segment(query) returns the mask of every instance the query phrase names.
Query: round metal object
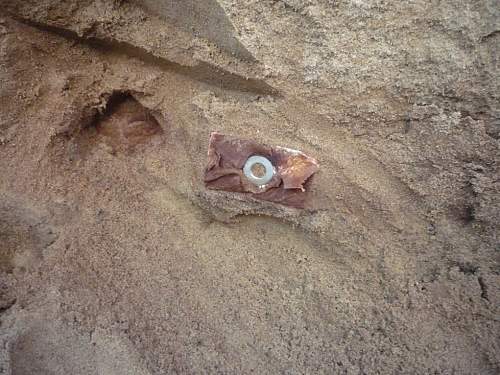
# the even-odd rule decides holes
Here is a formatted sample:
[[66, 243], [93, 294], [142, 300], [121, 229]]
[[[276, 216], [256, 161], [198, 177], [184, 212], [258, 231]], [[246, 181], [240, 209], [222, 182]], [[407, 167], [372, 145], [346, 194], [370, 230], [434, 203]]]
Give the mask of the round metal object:
[[[275, 171], [274, 167], [270, 161], [266, 157], [260, 156], [255, 155], [248, 158], [244, 166], [243, 171], [247, 179], [255, 185], [260, 186], [267, 184], [271, 180], [274, 175]], [[253, 173], [252, 168], [258, 164], [263, 166], [266, 172], [261, 176], [257, 176]]]

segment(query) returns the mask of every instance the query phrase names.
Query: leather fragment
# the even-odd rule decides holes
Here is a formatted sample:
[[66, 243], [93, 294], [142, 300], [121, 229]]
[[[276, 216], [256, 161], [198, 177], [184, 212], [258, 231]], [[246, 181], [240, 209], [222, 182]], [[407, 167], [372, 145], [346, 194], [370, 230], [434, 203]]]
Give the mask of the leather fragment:
[[[281, 147], [273, 147], [249, 140], [234, 138], [215, 132], [210, 137], [208, 153], [208, 160], [204, 177], [205, 186], [209, 189], [221, 190], [246, 194], [254, 198], [297, 208], [307, 208], [309, 201], [308, 187], [312, 176], [319, 168], [318, 162], [313, 158], [299, 151]], [[276, 172], [272, 179], [266, 184], [262, 186], [256, 186], [247, 179], [243, 172], [243, 168], [247, 159], [254, 155], [263, 156], [270, 160], [275, 168]]]

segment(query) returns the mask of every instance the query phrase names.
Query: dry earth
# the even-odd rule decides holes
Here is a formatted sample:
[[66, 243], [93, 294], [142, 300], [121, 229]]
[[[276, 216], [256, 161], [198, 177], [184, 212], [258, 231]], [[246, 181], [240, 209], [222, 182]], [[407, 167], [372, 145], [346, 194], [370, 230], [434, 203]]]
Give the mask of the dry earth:
[[[0, 0], [0, 374], [161, 374], [172, 373], [277, 374], [498, 374], [500, 370], [500, 140], [499, 1], [414, 0], [410, 1], [364, 0], [120, 0]], [[206, 190], [202, 183], [209, 133], [215, 131], [302, 150], [319, 160], [321, 167], [312, 185], [315, 208], [301, 211], [244, 199], [240, 196]]]

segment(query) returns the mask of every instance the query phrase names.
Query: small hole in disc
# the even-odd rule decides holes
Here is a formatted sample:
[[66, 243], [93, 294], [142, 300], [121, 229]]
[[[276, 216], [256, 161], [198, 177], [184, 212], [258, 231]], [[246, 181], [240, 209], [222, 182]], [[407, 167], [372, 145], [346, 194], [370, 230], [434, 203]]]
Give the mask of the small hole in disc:
[[256, 177], [260, 178], [262, 177], [266, 174], [266, 170], [265, 166], [260, 163], [255, 163], [251, 168], [252, 174]]

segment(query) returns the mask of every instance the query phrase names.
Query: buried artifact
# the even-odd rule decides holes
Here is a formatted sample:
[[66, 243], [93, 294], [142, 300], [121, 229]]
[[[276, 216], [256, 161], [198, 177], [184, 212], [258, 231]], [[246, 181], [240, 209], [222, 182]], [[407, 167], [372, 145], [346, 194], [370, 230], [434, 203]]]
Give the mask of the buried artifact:
[[281, 147], [273, 147], [261, 144], [254, 141], [229, 137], [219, 133], [213, 132], [210, 138], [208, 153], [208, 162], [204, 176], [205, 186], [210, 189], [221, 190], [246, 194], [254, 198], [297, 208], [306, 208], [309, 202], [308, 189], [313, 174], [319, 169], [318, 162], [313, 158], [299, 151]]

